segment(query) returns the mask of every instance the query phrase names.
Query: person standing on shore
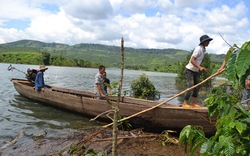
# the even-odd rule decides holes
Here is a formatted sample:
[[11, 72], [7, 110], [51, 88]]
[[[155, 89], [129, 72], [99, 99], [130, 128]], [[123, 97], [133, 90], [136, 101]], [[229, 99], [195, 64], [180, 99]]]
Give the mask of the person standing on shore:
[[[187, 64], [184, 72], [187, 79], [187, 87], [189, 88], [199, 83], [199, 75], [200, 77], [199, 71], [202, 72], [206, 72], [207, 70], [207, 69], [201, 66], [202, 61], [204, 57], [206, 50], [206, 48], [213, 39], [211, 38], [207, 35], [202, 35], [200, 38], [200, 44], [195, 48], [188, 64]], [[196, 103], [196, 99], [198, 95], [199, 90], [198, 86], [191, 91], [186, 92], [184, 97], [184, 101], [182, 105], [183, 108], [200, 108], [201, 106], [197, 104]], [[192, 97], [190, 105], [187, 103], [190, 97], [192, 93]]]

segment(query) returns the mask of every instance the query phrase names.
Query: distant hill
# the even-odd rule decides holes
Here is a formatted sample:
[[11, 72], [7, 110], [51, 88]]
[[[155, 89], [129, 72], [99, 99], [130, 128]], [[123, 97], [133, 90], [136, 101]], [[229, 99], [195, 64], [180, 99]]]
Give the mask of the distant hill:
[[[3, 44], [0, 44], [0, 52], [1, 52], [5, 49], [9, 49], [13, 48], [16, 49], [17, 47], [22, 48], [34, 48], [38, 50], [50, 50], [47, 52], [54, 51], [60, 51], [64, 52], [68, 50], [70, 50], [73, 52], [80, 52], [85, 50], [89, 51], [93, 50], [94, 51], [115, 52], [120, 52], [120, 47], [116, 46], [104, 45], [100, 44], [88, 43], [83, 43], [70, 46], [70, 45], [58, 43], [46, 43], [38, 41], [32, 40], [18, 40], [20, 41], [11, 42]], [[149, 54], [155, 53], [153, 54], [166, 54], [166, 53], [170, 54], [174, 54], [178, 51], [181, 51], [188, 52], [180, 49], [137, 49], [128, 47], [124, 47], [126, 48], [126, 52], [141, 52]]]
[[[46, 43], [38, 41], [32, 40], [20, 40], [18, 41], [4, 44], [0, 44], [0, 52], [47, 52], [53, 54], [59, 54], [67, 58], [72, 59], [76, 58], [95, 62], [99, 62], [109, 67], [120, 67], [120, 47], [116, 46], [105, 45], [88, 43], [83, 43], [74, 45], [70, 45], [58, 43]], [[125, 66], [129, 67], [130, 66], [150, 66], [156, 68], [160, 66], [168, 66], [177, 62], [186, 60], [187, 55], [191, 52], [179, 49], [138, 49], [129, 47], [125, 47]], [[211, 60], [215, 62], [222, 62], [226, 55], [219, 55], [211, 54]]]

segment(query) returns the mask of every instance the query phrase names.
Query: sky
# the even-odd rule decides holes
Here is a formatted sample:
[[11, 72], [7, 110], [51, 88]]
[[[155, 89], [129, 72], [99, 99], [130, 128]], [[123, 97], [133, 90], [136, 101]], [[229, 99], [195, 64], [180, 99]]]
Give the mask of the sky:
[[81, 43], [91, 43], [120, 46], [121, 37], [124, 37], [124, 47], [163, 49], [171, 48], [180, 49], [191, 51], [198, 45], [200, 36], [206, 34], [213, 39], [207, 48], [207, 53], [224, 54], [230, 49], [226, 41], [231, 45], [236, 44], [239, 46], [250, 40], [250, 11], [248, 7], [250, 4], [250, 0], [0, 0], [0, 44], [26, 39], [35, 40], [50, 43], [52, 42], [73, 45]]

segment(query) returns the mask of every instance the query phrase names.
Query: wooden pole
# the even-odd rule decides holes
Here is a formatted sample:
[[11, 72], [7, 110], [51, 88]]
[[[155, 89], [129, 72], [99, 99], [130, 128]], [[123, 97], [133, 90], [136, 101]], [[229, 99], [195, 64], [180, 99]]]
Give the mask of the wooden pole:
[[114, 108], [114, 112], [113, 129], [113, 133], [112, 150], [112, 156], [116, 156], [118, 155], [117, 150], [117, 144], [118, 128], [118, 123], [119, 107], [119, 101], [121, 100], [119, 100], [121, 96], [122, 85], [123, 79], [124, 63], [124, 41], [122, 36], [121, 41], [121, 72], [119, 84], [118, 91], [118, 97], [117, 101], [114, 105], [113, 110]]
[[[118, 121], [118, 122], [122, 122], [123, 121], [131, 118], [144, 113], [154, 109], [168, 102], [181, 95], [191, 90], [192, 90], [197, 87], [203, 84], [212, 78], [218, 75], [224, 71], [225, 70], [224, 68], [221, 72], [217, 72], [207, 78], [201, 82], [189, 88], [174, 96], [154, 106], [147, 109], [141, 111], [137, 113], [133, 114]], [[111, 123], [103, 126], [101, 126], [105, 128], [110, 126], [114, 123]]]

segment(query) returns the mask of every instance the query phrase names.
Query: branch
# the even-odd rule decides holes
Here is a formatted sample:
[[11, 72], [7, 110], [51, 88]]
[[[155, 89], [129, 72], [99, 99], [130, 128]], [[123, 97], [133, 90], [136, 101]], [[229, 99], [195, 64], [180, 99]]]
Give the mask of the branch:
[[108, 110], [98, 115], [94, 118], [92, 119], [89, 120], [92, 121], [96, 120], [96, 119], [104, 114], [109, 113], [114, 111], [112, 110]]
[[113, 112], [110, 112], [106, 115], [113, 123], [114, 119], [110, 116], [109, 116], [111, 113], [114, 114], [114, 110], [111, 111]]
[[[144, 138], [151, 137], [155, 137], [164, 136], [161, 134], [152, 134], [154, 135], [149, 135], [135, 136], [125, 136], [117, 137], [117, 139], [124, 139], [139, 138]], [[110, 141], [114, 138], [106, 138], [102, 139], [96, 139], [89, 142], [99, 142], [106, 141]]]
[[[25, 135], [24, 131], [20, 131], [18, 135], [17, 135], [15, 139], [11, 140], [11, 141], [6, 143], [4, 146], [0, 147], [0, 151], [1, 151], [6, 148], [16, 143], [21, 137]], [[1, 153], [0, 152], [0, 154], [1, 154]]]
[[85, 138], [84, 138], [77, 143], [77, 145], [88, 142], [89, 141], [94, 137], [99, 134], [102, 130], [96, 130], [96, 131], [92, 133], [88, 136]]
[[234, 46], [232, 46], [224, 39], [220, 33], [218, 33], [224, 41], [224, 42], [230, 46], [232, 48]]

